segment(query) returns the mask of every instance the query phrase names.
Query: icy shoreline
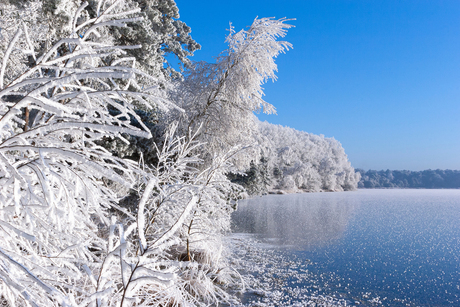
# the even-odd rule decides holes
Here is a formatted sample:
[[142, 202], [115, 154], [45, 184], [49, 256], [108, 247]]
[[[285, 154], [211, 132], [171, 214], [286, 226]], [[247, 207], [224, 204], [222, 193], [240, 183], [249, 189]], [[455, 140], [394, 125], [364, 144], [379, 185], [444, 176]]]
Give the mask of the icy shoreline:
[[242, 275], [244, 282], [244, 289], [234, 289], [230, 291], [241, 299], [241, 303], [229, 306], [267, 307], [278, 306], [322, 306], [326, 307], [341, 306], [350, 306], [351, 302], [339, 297], [324, 295], [324, 290], [328, 290], [328, 276], [314, 274], [309, 268], [313, 265], [308, 259], [301, 259], [287, 255], [284, 250], [269, 244], [260, 242], [252, 234], [233, 233], [226, 237], [226, 242], [231, 248], [231, 261], [230, 265]]

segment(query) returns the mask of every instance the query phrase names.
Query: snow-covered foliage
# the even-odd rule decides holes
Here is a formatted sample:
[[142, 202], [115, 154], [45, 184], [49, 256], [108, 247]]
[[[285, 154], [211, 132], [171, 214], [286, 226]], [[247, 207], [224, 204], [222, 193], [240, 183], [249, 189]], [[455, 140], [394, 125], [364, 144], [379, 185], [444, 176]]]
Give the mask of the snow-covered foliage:
[[[259, 143], [262, 153], [251, 166], [262, 187], [270, 184], [270, 171], [277, 178], [274, 184], [288, 189], [337, 190], [355, 188], [357, 179], [340, 144], [334, 140], [298, 132], [291, 129], [260, 123], [255, 118], [253, 111], [274, 112], [274, 107], [263, 100], [262, 84], [269, 79], [276, 79], [274, 57], [290, 47], [289, 43], [277, 41], [290, 28], [285, 19], [257, 18], [248, 30], [235, 33], [232, 28], [227, 39], [229, 47], [214, 64], [196, 63], [181, 82], [165, 65], [164, 56], [173, 52], [186, 66], [188, 57], [198, 46], [189, 35], [190, 29], [178, 19], [177, 8], [173, 0], [92, 0], [88, 3], [77, 0], [9, 0], [0, 4], [0, 238], [0, 296], [11, 306], [205, 306], [231, 300], [224, 288], [236, 275], [227, 269], [221, 235], [230, 229], [230, 216], [243, 189], [228, 179], [228, 174], [238, 174], [237, 166], [249, 166], [256, 148], [249, 152], [244, 144]], [[151, 141], [153, 127], [159, 120], [160, 142]]]
[[227, 284], [234, 274], [231, 270], [225, 269], [225, 261], [220, 240], [222, 231], [229, 230], [230, 213], [234, 210], [231, 203], [225, 197], [239, 190], [237, 186], [224, 179], [225, 173], [231, 170], [228, 156], [216, 157], [215, 163], [208, 169], [201, 171], [189, 165], [202, 162], [190, 153], [198, 144], [193, 141], [193, 135], [188, 138], [175, 136], [175, 126], [166, 134], [164, 148], [158, 151], [158, 166], [146, 171], [148, 184], [139, 186], [140, 199], [133, 210], [127, 210], [121, 222], [113, 221], [108, 235], [109, 241], [108, 253], [98, 271], [98, 282], [93, 291], [101, 294], [98, 306], [198, 306], [227, 301], [231, 298], [220, 286]]
[[[314, 192], [321, 191], [339, 191], [356, 189], [360, 174], [355, 173], [341, 144], [333, 138], [328, 138], [296, 130], [292, 128], [272, 124], [265, 122], [259, 122], [259, 133], [256, 138], [261, 150], [260, 154], [266, 161], [272, 179], [271, 188], [295, 191], [302, 190]], [[261, 162], [260, 167], [266, 167]]]
[[[174, 70], [168, 61], [168, 55], [174, 55], [181, 70], [191, 64], [188, 58], [195, 50], [200, 49], [200, 45], [194, 41], [190, 35], [191, 29], [179, 19], [179, 11], [174, 0], [118, 0], [118, 6], [143, 18], [135, 22], [125, 22], [125, 27], [109, 27], [101, 39], [113, 42], [117, 45], [139, 45], [139, 48], [125, 49], [128, 56], [135, 57], [139, 68], [153, 76], [165, 75], [164, 76], [180, 77], [180, 72]], [[39, 53], [58, 41], [62, 37], [70, 36], [73, 32], [74, 23], [79, 21], [74, 19], [74, 12], [85, 2], [81, 0], [4, 0], [0, 6], [0, 18], [3, 31], [16, 28], [18, 19], [28, 27], [30, 33], [34, 33], [30, 38], [31, 42]], [[94, 18], [99, 16], [102, 1], [91, 0], [89, 5], [81, 11], [77, 19]], [[111, 16], [116, 17], [117, 11], [110, 12]], [[10, 41], [7, 36], [3, 43]]]
[[[138, 226], [146, 224], [145, 229], [140, 237], [140, 249], [159, 257], [164, 254], [164, 250], [168, 251], [166, 258], [188, 262], [180, 265], [182, 270], [178, 271], [177, 261], [163, 261], [160, 265], [173, 267], [177, 272], [177, 287], [182, 291], [185, 298], [181, 304], [191, 301], [199, 305], [200, 301], [207, 303], [216, 303], [229, 298], [227, 293], [216, 286], [216, 282], [220, 284], [226, 284], [233, 272], [223, 267], [226, 261], [223, 257], [221, 238], [222, 233], [230, 230], [230, 215], [235, 208], [234, 200], [241, 191], [241, 187], [228, 181], [225, 174], [234, 169], [230, 161], [232, 156], [242, 149], [238, 146], [222, 156], [215, 156], [212, 165], [203, 170], [190, 166], [203, 163], [191, 153], [201, 144], [194, 142], [194, 136], [174, 137], [175, 126], [165, 135], [165, 143], [158, 156], [158, 163], [153, 170], [154, 179], [145, 190], [152, 195], [144, 200], [145, 194], [141, 200], [138, 210]], [[141, 215], [145, 207], [145, 216]]]
[[460, 171], [456, 170], [439, 170], [441, 169], [433, 170], [416, 171], [402, 170], [380, 170], [382, 171], [370, 170], [366, 171], [362, 169], [357, 169], [355, 170], [361, 174], [361, 179], [358, 185], [359, 188], [422, 188], [426, 189], [435, 188], [460, 188]]
[[[229, 275], [219, 266], [220, 244], [214, 244], [201, 251], [204, 245], [219, 241], [219, 234], [228, 228], [229, 215], [233, 208], [228, 198], [237, 187], [224, 179], [224, 174], [232, 170], [228, 161], [233, 152], [218, 156], [204, 172], [189, 167], [201, 162], [189, 153], [196, 145], [192, 138], [175, 137], [172, 129], [158, 155], [159, 164], [154, 168], [142, 167], [142, 163], [117, 157], [100, 145], [103, 139], [117, 138], [123, 140], [126, 134], [148, 138], [152, 135], [135, 112], [135, 108], [177, 108], [164, 97], [168, 82], [158, 77], [154, 78], [136, 68], [136, 58], [126, 56], [126, 50], [139, 46], [114, 46], [106, 35], [111, 27], [125, 27], [127, 22], [137, 22], [136, 13], [119, 0], [97, 2], [95, 17], [85, 14], [86, 2], [74, 12], [71, 34], [38, 53], [27, 24], [16, 22], [16, 29], [1, 20], [2, 35], [10, 40], [1, 46], [2, 60], [0, 74], [0, 240], [0, 284], [2, 297], [12, 306], [179, 306], [216, 303], [228, 297], [216, 284], [225, 283]], [[132, 188], [137, 189], [139, 197], [132, 207], [118, 205]], [[185, 263], [173, 251], [185, 246], [188, 259], [202, 257]], [[27, 56], [32, 56], [33, 62], [29, 64]]]
[[[136, 23], [124, 28], [118, 28], [113, 32], [113, 36], [117, 43], [125, 45], [132, 45], [141, 44], [142, 48], [129, 50], [128, 53], [136, 58], [142, 68], [150, 74], [156, 76], [161, 73], [172, 78], [180, 78], [182, 69], [190, 67], [192, 61], [187, 57], [193, 55], [193, 52], [201, 48], [199, 44], [193, 40], [190, 34], [191, 30], [183, 21], [179, 20], [179, 10], [174, 0], [125, 0], [130, 7], [137, 8], [141, 10], [140, 14], [143, 18], [142, 22]], [[177, 62], [178, 66], [181, 71], [177, 71], [171, 66], [172, 57]]]
[[[235, 32], [232, 26], [226, 40], [228, 47], [217, 59], [216, 63], [199, 62], [194, 64], [193, 68], [186, 73], [185, 79], [179, 86], [175, 96], [178, 103], [186, 112], [180, 115], [184, 124], [183, 131], [194, 130], [199, 126], [203, 124], [199, 139], [207, 144], [204, 153], [208, 160], [212, 158], [214, 153], [221, 153], [238, 144], [246, 144], [251, 141], [251, 134], [257, 130], [253, 112], [262, 110], [266, 113], [275, 113], [274, 107], [262, 99], [263, 93], [262, 85], [270, 79], [275, 80], [277, 67], [274, 60], [279, 54], [292, 46], [288, 42], [278, 40], [278, 38], [286, 36], [286, 30], [293, 26], [286, 24], [287, 19], [262, 18], [254, 20], [249, 29]], [[250, 160], [243, 158], [241, 165], [249, 165]]]

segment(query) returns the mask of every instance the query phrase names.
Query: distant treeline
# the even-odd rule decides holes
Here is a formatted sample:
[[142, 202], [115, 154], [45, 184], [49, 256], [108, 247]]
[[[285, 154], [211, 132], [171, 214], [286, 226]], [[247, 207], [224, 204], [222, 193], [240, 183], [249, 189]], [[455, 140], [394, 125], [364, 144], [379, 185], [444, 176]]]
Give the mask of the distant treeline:
[[361, 179], [358, 184], [358, 188], [460, 188], [460, 170], [423, 170], [425, 171], [391, 170], [382, 171], [370, 170], [366, 171], [362, 169], [357, 169], [355, 170], [361, 174]]

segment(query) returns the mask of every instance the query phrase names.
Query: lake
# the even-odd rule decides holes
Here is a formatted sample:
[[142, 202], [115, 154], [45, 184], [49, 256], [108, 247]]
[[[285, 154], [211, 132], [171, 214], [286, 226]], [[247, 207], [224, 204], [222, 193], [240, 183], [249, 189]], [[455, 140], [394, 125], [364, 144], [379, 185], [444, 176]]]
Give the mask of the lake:
[[240, 259], [237, 265], [248, 282], [248, 290], [241, 296], [245, 306], [460, 306], [460, 190], [360, 190], [353, 192], [319, 193], [309, 193], [282, 195], [270, 195], [242, 201], [233, 215], [233, 232], [231, 239], [234, 245], [235, 259]]

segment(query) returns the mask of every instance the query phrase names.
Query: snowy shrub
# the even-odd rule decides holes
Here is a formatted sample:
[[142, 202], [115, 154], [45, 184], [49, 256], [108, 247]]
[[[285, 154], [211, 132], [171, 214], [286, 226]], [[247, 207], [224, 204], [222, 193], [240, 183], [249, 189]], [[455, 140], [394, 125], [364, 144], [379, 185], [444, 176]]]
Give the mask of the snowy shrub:
[[[124, 303], [139, 306], [165, 306], [206, 305], [229, 300], [230, 296], [223, 290], [222, 285], [233, 279], [233, 272], [225, 268], [220, 239], [222, 232], [229, 230], [230, 214], [235, 208], [227, 198], [233, 191], [238, 192], [238, 187], [225, 180], [224, 174], [233, 168], [228, 163], [230, 156], [215, 157], [213, 165], [202, 172], [191, 166], [202, 162], [190, 153], [200, 144], [193, 142], [193, 135], [187, 138], [175, 135], [175, 125], [165, 135], [165, 144], [158, 152], [158, 164], [151, 169], [146, 169], [146, 174], [150, 178], [147, 184], [139, 186], [140, 202], [134, 210], [127, 212], [122, 221], [113, 220], [109, 235], [109, 252], [104, 261], [97, 280], [103, 280], [98, 286], [97, 291], [111, 294], [100, 297], [101, 306], [117, 306]], [[114, 286], [124, 291], [113, 291]]]
[[[137, 22], [136, 10], [125, 10], [122, 1], [101, 1], [95, 8], [95, 17], [84, 14], [86, 3], [77, 10], [71, 22], [72, 33], [38, 54], [27, 26], [21, 23], [12, 36], [11, 27], [1, 33], [10, 38], [8, 45], [2, 45], [2, 64], [0, 72], [0, 238], [3, 242], [0, 251], [0, 285], [3, 298], [12, 306], [180, 306], [216, 302], [228, 298], [213, 281], [228, 279], [214, 257], [220, 257], [219, 246], [201, 253], [205, 241], [227, 229], [233, 205], [227, 198], [236, 187], [223, 179], [224, 173], [229, 171], [228, 156], [216, 157], [215, 162], [203, 172], [189, 167], [200, 162], [189, 152], [196, 145], [191, 137], [187, 143], [171, 134], [158, 154], [157, 168], [142, 167], [138, 162], [117, 157], [100, 144], [101, 140], [115, 138], [126, 141], [123, 134], [147, 138], [152, 135], [136, 112], [138, 108], [150, 109], [154, 107], [166, 110], [176, 107], [166, 99], [167, 81], [152, 77], [136, 68], [136, 58], [125, 56], [126, 51], [139, 46], [113, 46], [107, 37], [108, 27], [125, 27], [127, 22]], [[181, 262], [171, 254], [174, 246], [186, 246], [188, 258], [202, 256], [202, 261]], [[117, 204], [131, 189], [137, 189], [139, 196], [134, 207], [123, 207]], [[27, 62], [30, 55], [32, 63]]]

